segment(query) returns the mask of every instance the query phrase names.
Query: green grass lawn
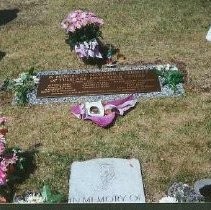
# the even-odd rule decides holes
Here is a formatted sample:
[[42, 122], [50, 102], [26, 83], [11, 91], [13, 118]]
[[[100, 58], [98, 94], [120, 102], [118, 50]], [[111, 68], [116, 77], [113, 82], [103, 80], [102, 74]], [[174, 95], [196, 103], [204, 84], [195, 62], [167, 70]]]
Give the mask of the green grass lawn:
[[60, 27], [60, 23], [68, 12], [79, 8], [91, 10], [104, 19], [103, 35], [105, 42], [115, 44], [127, 58], [128, 63], [143, 61], [147, 63], [160, 60], [168, 64], [172, 59], [184, 62], [189, 76], [188, 86], [190, 86], [185, 97], [147, 100], [139, 103], [136, 108], [124, 117], [119, 118], [114, 126], [109, 129], [102, 129], [88, 122], [81, 121], [72, 117], [69, 112], [70, 104], [57, 104], [22, 107], [11, 106], [5, 93], [0, 92], [1, 105], [0, 109], [9, 119], [9, 132], [7, 138], [8, 146], [18, 146], [25, 149], [36, 143], [41, 143], [40, 151], [36, 156], [37, 168], [34, 174], [22, 184], [18, 186], [17, 193], [40, 188], [45, 180], [56, 190], [67, 196], [70, 163], [77, 160], [85, 160], [98, 157], [115, 157], [124, 158], [131, 157], [139, 159], [142, 165], [147, 201], [158, 201], [173, 182], [180, 181], [192, 184], [198, 179], [210, 177], [211, 169], [211, 95], [210, 91], [211, 77], [211, 44], [205, 41], [205, 37], [210, 24], [211, 4], [210, 0], [114, 0], [86, 0], [82, 1], [72, 0], [5, 0], [0, 2], [0, 10], [16, 8], [20, 10], [16, 19], [0, 27], [0, 50], [6, 52], [6, 56], [0, 61], [0, 80], [17, 77], [19, 73], [33, 66], [38, 70], [87, 68], [82, 61], [78, 59], [65, 43], [65, 33]]

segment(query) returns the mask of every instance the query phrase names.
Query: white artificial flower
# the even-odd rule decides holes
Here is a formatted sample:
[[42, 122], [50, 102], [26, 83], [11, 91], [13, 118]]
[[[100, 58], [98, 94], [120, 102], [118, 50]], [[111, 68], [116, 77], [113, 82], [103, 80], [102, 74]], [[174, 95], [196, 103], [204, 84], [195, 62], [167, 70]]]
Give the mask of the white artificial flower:
[[26, 204], [28, 203], [24, 200], [19, 200], [21, 199], [18, 200], [13, 203], [20, 204]]
[[157, 65], [156, 68], [157, 70], [161, 71], [163, 67], [164, 69], [164, 66], [162, 65]]
[[174, 70], [178, 71], [178, 68], [175, 66], [173, 66], [171, 70]]
[[27, 73], [24, 72], [20, 74], [20, 78], [23, 80], [25, 80], [27, 76]]
[[167, 64], [165, 69], [168, 70], [170, 70], [170, 64]]
[[85, 41], [83, 42], [85, 43], [83, 43], [86, 48], [89, 48], [89, 43]]
[[35, 204], [44, 203], [45, 201], [45, 200], [40, 193], [29, 193], [31, 194], [27, 194], [23, 196], [20, 196], [14, 197], [13, 203], [20, 204]]
[[37, 84], [39, 83], [39, 78], [38, 78], [35, 76], [33, 76], [34, 83]]
[[165, 196], [166, 197], [162, 197], [159, 201], [159, 203], [178, 203], [178, 202], [175, 197]]
[[44, 198], [40, 195], [42, 194], [37, 194], [33, 193], [29, 195], [25, 198], [25, 201], [28, 203], [44, 203]]
[[19, 84], [21, 84], [23, 82], [22, 78], [16, 78], [18, 79], [14, 79], [13, 81]]

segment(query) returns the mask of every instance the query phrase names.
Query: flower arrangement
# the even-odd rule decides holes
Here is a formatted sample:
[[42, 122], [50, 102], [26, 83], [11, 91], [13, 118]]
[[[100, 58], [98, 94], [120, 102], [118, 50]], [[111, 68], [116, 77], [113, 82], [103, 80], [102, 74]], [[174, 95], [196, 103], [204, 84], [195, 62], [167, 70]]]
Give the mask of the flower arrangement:
[[40, 192], [27, 192], [24, 194], [20, 196], [15, 196], [13, 200], [13, 203], [20, 204], [37, 204], [46, 203], [50, 204], [57, 203], [61, 203], [62, 199], [63, 201], [63, 196], [61, 194], [53, 193], [52, 192], [49, 186], [50, 185], [44, 185]]
[[100, 48], [98, 38], [101, 37], [102, 33], [100, 29], [103, 24], [103, 19], [102, 19], [98, 17], [93, 13], [89, 11], [77, 10], [68, 14], [66, 18], [62, 21], [61, 25], [63, 29], [65, 29], [69, 36], [67, 41], [70, 45], [71, 49], [74, 49], [77, 55], [81, 58], [86, 58], [84, 59], [93, 58], [102, 58], [102, 55], [99, 48]]
[[[7, 148], [6, 145], [6, 132], [7, 134], [8, 130], [6, 127], [6, 123], [7, 121], [6, 117], [0, 115], [0, 199], [0, 203], [4, 201], [5, 202], [6, 202], [10, 199], [13, 188], [14, 183], [16, 183], [23, 180], [27, 173], [28, 167], [29, 164], [32, 167], [33, 164], [31, 160], [32, 158], [30, 157], [32, 153], [30, 155], [23, 151], [18, 148]], [[30, 160], [30, 163], [26, 162]], [[1, 199], [4, 198], [3, 200]]]
[[166, 85], [174, 91], [174, 92], [177, 91], [177, 85], [181, 83], [184, 83], [184, 74], [175, 66], [168, 64], [166, 65], [159, 65], [155, 67], [155, 71], [159, 77], [160, 76], [162, 79], [162, 84], [165, 85]]
[[[7, 193], [7, 186], [6, 186], [10, 178], [13, 168], [12, 166], [16, 164], [18, 160], [18, 159], [17, 155], [15, 151], [7, 151], [6, 144], [6, 140], [5, 138], [7, 131], [5, 133], [5, 129], [7, 130], [5, 123], [6, 123], [6, 119], [4, 116], [0, 116], [0, 195], [4, 197]], [[6, 203], [6, 198], [5, 201]]]
[[16, 104], [20, 105], [24, 105], [28, 103], [28, 93], [35, 89], [36, 86], [39, 82], [39, 80], [34, 72], [34, 68], [32, 68], [27, 71], [29, 72], [24, 72], [20, 74], [19, 78], [11, 80], [6, 80], [5, 83], [6, 89], [12, 91], [15, 95], [15, 100]]
[[181, 182], [177, 183], [176, 182], [172, 184], [172, 185], [168, 190], [168, 195], [172, 197], [175, 197], [178, 201], [179, 202], [202, 202], [204, 200], [203, 196], [195, 192], [194, 189], [187, 184], [185, 184]]
[[9, 170], [11, 165], [16, 164], [16, 163], [18, 159], [15, 151], [11, 152], [7, 152], [6, 147], [6, 143], [5, 136], [7, 132], [4, 131], [8, 129], [5, 127], [6, 119], [5, 117], [1, 116], [0, 119], [0, 186], [4, 186], [7, 184], [8, 178], [8, 170]]
[[44, 199], [40, 193], [30, 192], [26, 192], [28, 193], [24, 193], [26, 194], [21, 196], [16, 196], [13, 201], [13, 203], [20, 204], [40, 204], [44, 203]]
[[176, 183], [176, 182], [172, 184], [172, 185], [168, 190], [168, 194], [167, 196], [160, 199], [159, 202], [160, 203], [183, 203], [198, 202], [202, 202], [204, 201], [204, 197], [200, 194], [196, 192], [195, 191], [194, 189], [187, 184], [183, 184], [182, 182]]

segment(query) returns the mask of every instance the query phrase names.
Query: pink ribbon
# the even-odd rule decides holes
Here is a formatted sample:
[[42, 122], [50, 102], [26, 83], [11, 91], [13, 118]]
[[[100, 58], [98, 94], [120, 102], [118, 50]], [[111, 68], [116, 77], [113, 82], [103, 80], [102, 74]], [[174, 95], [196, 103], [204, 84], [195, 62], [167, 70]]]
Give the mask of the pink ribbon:
[[101, 117], [92, 116], [88, 115], [84, 104], [80, 104], [72, 106], [70, 110], [72, 114], [76, 117], [80, 119], [86, 120], [90, 120], [96, 124], [101, 127], [106, 127], [112, 124], [118, 115], [124, 115], [124, 112], [128, 111], [130, 108], [134, 107], [138, 100], [134, 99], [133, 95], [131, 95], [123, 99], [121, 99], [115, 100], [104, 103], [104, 107], [105, 113], [109, 113]]

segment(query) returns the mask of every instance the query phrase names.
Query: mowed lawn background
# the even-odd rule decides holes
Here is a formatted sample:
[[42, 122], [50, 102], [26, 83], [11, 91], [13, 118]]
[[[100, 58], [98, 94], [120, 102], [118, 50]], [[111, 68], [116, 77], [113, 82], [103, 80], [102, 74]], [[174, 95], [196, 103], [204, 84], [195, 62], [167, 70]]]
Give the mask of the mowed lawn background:
[[0, 79], [11, 78], [16, 78], [18, 74], [33, 66], [40, 71], [52, 69], [69, 69], [88, 68], [75, 55], [65, 43], [65, 33], [60, 27], [60, 23], [68, 12], [79, 8], [91, 10], [99, 16], [104, 19], [103, 35], [105, 42], [115, 44], [127, 58], [128, 63], [143, 61], [149, 63], [158, 60], [168, 63], [173, 59], [184, 62], [189, 76], [188, 84], [192, 87], [187, 89], [186, 97], [156, 99], [140, 101], [134, 110], [117, 120], [114, 126], [108, 129], [102, 129], [91, 123], [78, 120], [71, 116], [69, 109], [71, 104], [57, 104], [20, 107], [9, 105], [6, 93], [0, 92], [1, 110], [8, 119], [9, 132], [7, 136], [7, 142], [9, 146], [18, 146], [25, 149], [36, 143], [42, 144], [36, 157], [37, 168], [34, 174], [22, 184], [18, 186], [17, 195], [27, 190], [35, 190], [41, 188], [44, 181], [50, 184], [53, 189], [67, 196], [70, 164], [74, 161], [103, 157], [138, 158], [142, 166], [147, 202], [157, 201], [163, 196], [168, 188], [174, 181], [192, 184], [198, 179], [210, 177], [211, 171], [211, 95], [210, 91], [211, 77], [211, 43], [206, 42], [205, 37], [210, 24], [211, 0], [89, 0], [78, 1], [74, 0], [3, 0], [0, 3], [0, 10], [9, 9], [19, 9], [17, 18], [4, 25], [0, 25], [0, 50], [6, 52], [6, 56], [0, 61]]

